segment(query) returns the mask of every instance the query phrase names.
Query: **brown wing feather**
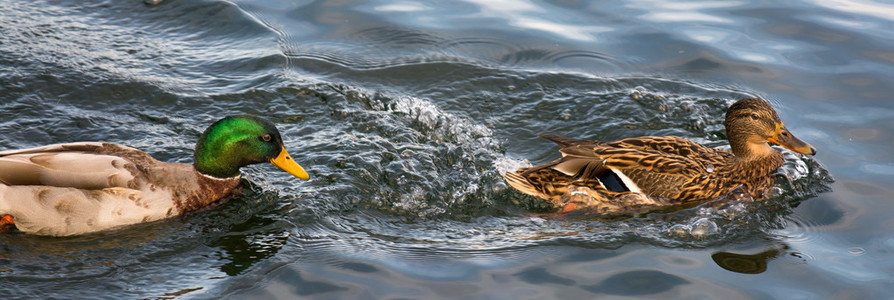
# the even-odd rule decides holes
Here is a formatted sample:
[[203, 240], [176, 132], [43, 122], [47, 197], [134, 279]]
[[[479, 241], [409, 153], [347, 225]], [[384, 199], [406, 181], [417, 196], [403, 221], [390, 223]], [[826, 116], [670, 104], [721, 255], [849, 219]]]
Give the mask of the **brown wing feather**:
[[[608, 168], [622, 169], [631, 168], [642, 168], [657, 173], [669, 175], [690, 177], [696, 176], [705, 170], [705, 166], [692, 158], [691, 155], [708, 154], [713, 157], [713, 149], [702, 146], [681, 138], [671, 137], [642, 137], [640, 138], [631, 138], [609, 143], [603, 143], [587, 141], [577, 144], [569, 144], [559, 150], [565, 157], [574, 157], [598, 159]], [[567, 138], [561, 141], [577, 141], [574, 139]]]
[[724, 163], [734, 156], [730, 151], [711, 148], [705, 146], [683, 138], [672, 136], [646, 136], [644, 137], [629, 138], [607, 143], [607, 144], [616, 148], [654, 150], [661, 153], [677, 155], [693, 159], [693, 161], [715, 164], [720, 164]]
[[598, 181], [575, 176], [570, 176], [551, 168], [538, 168], [536, 169], [521, 169], [517, 172], [508, 172], [503, 176], [509, 184], [518, 190], [526, 194], [542, 198], [548, 200], [550, 204], [555, 207], [561, 207], [563, 203], [563, 197], [571, 187], [583, 187], [593, 190], [606, 191]]
[[665, 153], [687, 156], [700, 153], [711, 152], [714, 150], [704, 146], [683, 138], [672, 136], [644, 136], [642, 137], [628, 138], [608, 143], [607, 144], [613, 147], [619, 148], [653, 150]]
[[[581, 205], [604, 212], [621, 212], [638, 207], [651, 207], [714, 199], [737, 187], [742, 187], [745, 192], [755, 195], [771, 184], [773, 179], [769, 175], [783, 163], [782, 155], [777, 152], [768, 157], [753, 161], [738, 160], [731, 151], [710, 148], [679, 137], [658, 137], [650, 136], [624, 139], [608, 143], [575, 139], [553, 134], [540, 135], [558, 144], [563, 157], [555, 161], [516, 172], [507, 173], [507, 182], [525, 192], [549, 200], [553, 203], [582, 201]], [[637, 185], [642, 193], [612, 191], [617, 180]], [[600, 185], [599, 180], [605, 180], [612, 190]], [[590, 197], [578, 197], [584, 190]], [[615, 172], [617, 178], [607, 172]]]
[[685, 188], [693, 182], [700, 183], [710, 180], [709, 164], [714, 164], [718, 167], [724, 164], [732, 155], [729, 151], [712, 149], [679, 137], [648, 137], [630, 138], [607, 143], [570, 138], [553, 134], [546, 134], [541, 136], [559, 145], [563, 157], [554, 161], [505, 175], [511, 185], [528, 194], [540, 197], [555, 202], [565, 193], [570, 186], [585, 186], [593, 182], [592, 190], [605, 194], [604, 198], [616, 197], [616, 193], [606, 190], [599, 185], [598, 179], [611, 169], [617, 169], [635, 183], [642, 192], [650, 196], [667, 200], [687, 200], [692, 197], [687, 194], [687, 199], [676, 199]]

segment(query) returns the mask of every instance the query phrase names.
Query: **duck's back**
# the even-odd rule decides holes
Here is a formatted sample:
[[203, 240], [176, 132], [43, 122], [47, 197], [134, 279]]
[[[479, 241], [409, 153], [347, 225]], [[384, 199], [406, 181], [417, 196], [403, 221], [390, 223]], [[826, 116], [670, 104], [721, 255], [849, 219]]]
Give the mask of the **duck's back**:
[[[46, 235], [70, 235], [98, 231], [122, 225], [153, 221], [176, 215], [196, 208], [186, 205], [189, 199], [205, 203], [200, 194], [204, 192], [213, 194], [213, 191], [202, 191], [201, 179], [190, 165], [159, 162], [144, 152], [124, 146], [107, 143], [74, 143], [47, 146], [37, 148], [0, 152], [0, 215], [9, 214], [14, 218], [16, 226], [20, 231]], [[239, 183], [237, 179], [228, 181], [229, 189]]]
[[[124, 157], [131, 156], [136, 156], [149, 165], [158, 163], [142, 151], [118, 145], [103, 143], [74, 143], [72, 144], [60, 144], [28, 149], [0, 152], [0, 183], [8, 185], [35, 185], [92, 189], [97, 189], [117, 187], [126, 187], [135, 178], [131, 172], [124, 167], [133, 164]], [[125, 156], [105, 153], [105, 152], [132, 153]]]
[[[650, 197], [643, 202], [671, 204], [692, 200], [680, 198], [681, 192], [694, 184], [713, 182], [716, 176], [713, 171], [721, 168], [734, 157], [730, 151], [710, 148], [679, 137], [654, 137], [650, 136], [625, 139], [607, 143], [569, 138], [557, 135], [541, 135], [558, 144], [563, 157], [555, 161], [534, 167], [507, 173], [506, 178], [509, 183], [525, 193], [555, 201], [561, 198], [569, 186], [585, 186], [597, 189], [596, 195], [602, 196], [604, 201], [608, 201], [620, 194], [629, 192], [642, 194]], [[685, 197], [697, 196], [690, 193]]]
[[734, 159], [734, 155], [729, 150], [710, 148], [683, 138], [671, 136], [659, 137], [650, 136], [625, 139], [605, 144], [609, 147], [631, 151], [632, 155], [624, 158], [615, 158], [622, 161], [614, 164], [618, 171], [628, 176], [645, 195], [673, 203], [678, 203], [699, 200], [697, 195], [681, 195], [682, 191], [688, 188], [695, 187], [701, 188], [706, 193], [714, 193], [706, 189], [725, 189], [719, 186], [722, 182], [720, 173], [716, 171], [725, 169]]

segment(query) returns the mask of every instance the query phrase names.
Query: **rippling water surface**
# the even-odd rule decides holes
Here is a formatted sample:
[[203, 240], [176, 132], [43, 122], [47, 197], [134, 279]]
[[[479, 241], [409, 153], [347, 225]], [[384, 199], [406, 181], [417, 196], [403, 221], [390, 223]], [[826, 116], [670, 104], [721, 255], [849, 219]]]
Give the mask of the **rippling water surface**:
[[[312, 175], [305, 183], [265, 165], [244, 168], [249, 186], [245, 196], [204, 213], [79, 237], [53, 238], [16, 234], [0, 236], [0, 291], [25, 298], [297, 298], [591, 298], [595, 296], [745, 298], [891, 298], [894, 284], [894, 237], [891, 233], [894, 109], [890, 98], [894, 75], [894, 6], [869, 0], [768, 2], [760, 1], [626, 1], [607, 3], [584, 1], [184, 1], [168, 0], [153, 6], [137, 1], [0, 1], [0, 150], [74, 141], [109, 141], [140, 148], [165, 161], [190, 162], [196, 137], [214, 120], [229, 114], [260, 114], [276, 122], [292, 154]], [[714, 147], [726, 147], [722, 119], [727, 106], [738, 98], [753, 96], [769, 99], [793, 133], [820, 149], [814, 158], [788, 153], [775, 198], [763, 202], [729, 201], [623, 219], [544, 214], [538, 201], [506, 187], [498, 172], [559, 157], [554, 145], [535, 136], [546, 131], [602, 141], [641, 135], [679, 135]]]

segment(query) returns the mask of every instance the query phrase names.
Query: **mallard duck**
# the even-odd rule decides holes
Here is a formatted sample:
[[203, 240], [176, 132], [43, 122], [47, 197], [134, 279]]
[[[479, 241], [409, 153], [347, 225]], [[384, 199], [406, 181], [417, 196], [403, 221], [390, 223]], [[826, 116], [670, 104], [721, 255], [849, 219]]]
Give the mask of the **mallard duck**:
[[41, 235], [62, 236], [90, 233], [125, 225], [154, 221], [198, 210], [240, 191], [240, 168], [250, 164], [269, 162], [292, 175], [304, 180], [310, 179], [306, 171], [293, 160], [284, 147], [280, 133], [272, 123], [259, 117], [242, 115], [226, 117], [214, 123], [203, 132], [196, 145], [193, 165], [158, 161], [143, 151], [113, 143], [87, 142], [51, 145], [35, 148], [0, 152], [0, 217], [0, 221], [6, 228], [12, 225], [22, 232]]
[[628, 138], [612, 142], [604, 142], [575, 139], [553, 134], [545, 134], [540, 136], [559, 145], [562, 158], [540, 165], [504, 173], [505, 180], [514, 188], [524, 193], [545, 199], [554, 207], [566, 211], [585, 209], [604, 214], [619, 214], [634, 213], [678, 205], [708, 201], [725, 195], [737, 187], [757, 198], [761, 197], [764, 190], [775, 182], [772, 175], [783, 163], [783, 155], [767, 143], [772, 142], [801, 154], [814, 155], [817, 149], [792, 135], [768, 102], [755, 98], [748, 98], [737, 101], [729, 107], [724, 124], [731, 150], [710, 148], [679, 137], [669, 136], [651, 136]]

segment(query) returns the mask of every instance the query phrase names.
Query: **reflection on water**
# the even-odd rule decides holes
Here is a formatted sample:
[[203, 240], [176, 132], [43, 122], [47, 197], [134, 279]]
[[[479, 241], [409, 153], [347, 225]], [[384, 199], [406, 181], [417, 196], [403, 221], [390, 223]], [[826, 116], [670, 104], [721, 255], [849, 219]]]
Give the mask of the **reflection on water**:
[[[229, 229], [234, 232], [206, 243], [208, 247], [219, 248], [217, 254], [222, 264], [219, 269], [230, 276], [240, 275], [254, 264], [277, 254], [280, 249], [289, 241], [289, 232], [277, 224], [275, 220], [256, 216], [242, 224], [238, 224]], [[258, 230], [264, 227], [268, 230]]]
[[776, 258], [788, 248], [784, 248], [782, 251], [775, 249], [769, 249], [763, 252], [751, 255], [728, 252], [716, 252], [711, 255], [712, 260], [719, 266], [727, 270], [739, 273], [750, 274], [759, 274], [767, 271], [767, 262]]
[[661, 293], [675, 288], [682, 285], [689, 284], [690, 282], [677, 276], [658, 271], [650, 270], [639, 270], [635, 271], [629, 271], [614, 275], [593, 286], [584, 286], [583, 288], [597, 294], [604, 294], [622, 296], [643, 296]]

